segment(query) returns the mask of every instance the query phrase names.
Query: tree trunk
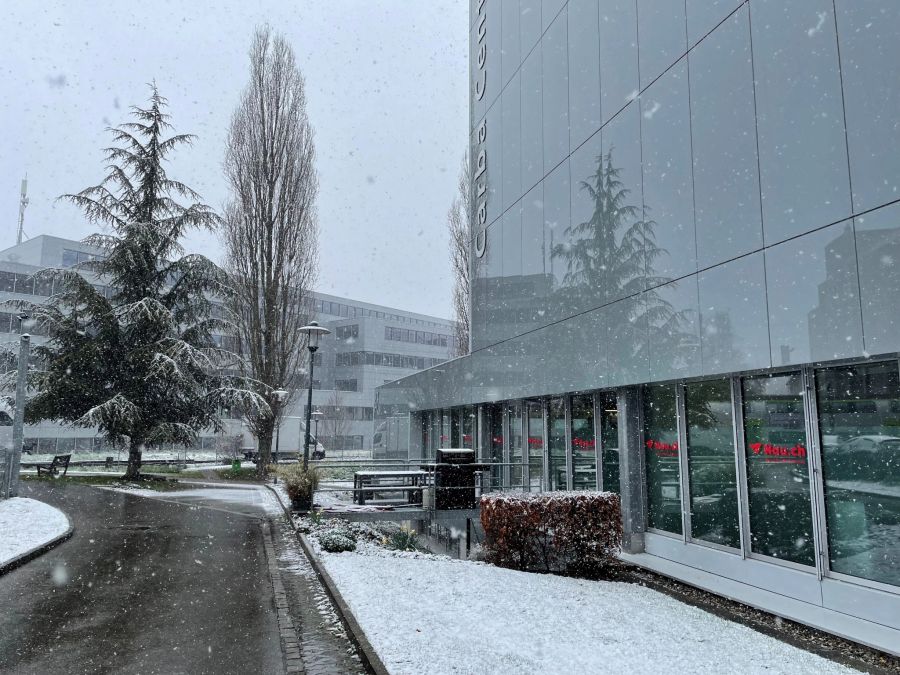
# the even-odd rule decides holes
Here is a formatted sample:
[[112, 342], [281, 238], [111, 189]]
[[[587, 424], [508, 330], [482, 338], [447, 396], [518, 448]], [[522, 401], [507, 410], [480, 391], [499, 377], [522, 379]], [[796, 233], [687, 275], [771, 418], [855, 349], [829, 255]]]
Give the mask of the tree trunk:
[[129, 445], [128, 465], [124, 477], [129, 480], [135, 480], [139, 478], [142, 458], [142, 442], [133, 438]]
[[273, 426], [267, 425], [259, 431], [258, 439], [259, 457], [257, 464], [257, 474], [259, 478], [265, 478], [272, 460]]

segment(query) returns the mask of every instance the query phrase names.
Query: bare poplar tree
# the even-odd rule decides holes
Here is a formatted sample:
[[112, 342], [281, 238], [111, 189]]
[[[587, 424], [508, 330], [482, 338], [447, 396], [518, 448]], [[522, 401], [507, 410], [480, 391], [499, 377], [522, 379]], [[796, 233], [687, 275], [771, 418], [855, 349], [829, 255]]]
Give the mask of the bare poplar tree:
[[470, 169], [467, 153], [462, 161], [458, 179], [458, 194], [452, 203], [447, 215], [447, 225], [450, 237], [450, 254], [453, 279], [452, 304], [456, 326], [456, 336], [455, 355], [460, 356], [468, 353], [471, 322], [471, 310], [470, 297], [473, 261], [470, 253], [473, 234], [470, 194]]
[[339, 391], [335, 390], [330, 396], [325, 407], [325, 415], [320, 424], [320, 429], [322, 434], [331, 445], [330, 450], [336, 448], [339, 444], [338, 438], [343, 444], [343, 439], [348, 433], [350, 429], [351, 419], [348, 408], [344, 403], [344, 398]]
[[[315, 166], [314, 132], [307, 116], [305, 82], [289, 43], [266, 27], [256, 29], [250, 52], [250, 80], [231, 119], [224, 166], [232, 196], [225, 210], [224, 239], [227, 270], [235, 293], [228, 304], [234, 316], [243, 373], [254, 384], [271, 408], [271, 414], [248, 415], [247, 424], [259, 443], [259, 471], [264, 474], [271, 457], [272, 440], [278, 419], [304, 381], [301, 373], [308, 370], [306, 345], [299, 330], [310, 318], [312, 305], [310, 290], [316, 279], [318, 259], [318, 229], [316, 209], [318, 182]], [[290, 394], [281, 402], [273, 393], [281, 388]]]

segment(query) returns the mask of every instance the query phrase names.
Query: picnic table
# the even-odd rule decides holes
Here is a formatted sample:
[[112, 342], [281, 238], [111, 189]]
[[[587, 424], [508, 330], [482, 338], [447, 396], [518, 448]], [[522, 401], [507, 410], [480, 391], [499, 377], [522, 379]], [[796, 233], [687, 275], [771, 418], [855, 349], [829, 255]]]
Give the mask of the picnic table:
[[[403, 504], [422, 504], [422, 490], [425, 486], [429, 473], [422, 470], [362, 470], [354, 473], [354, 503], [363, 505], [367, 503], [390, 504], [398, 505]], [[400, 496], [391, 498], [384, 497], [385, 494], [394, 494]], [[381, 495], [376, 499], [375, 494]]]

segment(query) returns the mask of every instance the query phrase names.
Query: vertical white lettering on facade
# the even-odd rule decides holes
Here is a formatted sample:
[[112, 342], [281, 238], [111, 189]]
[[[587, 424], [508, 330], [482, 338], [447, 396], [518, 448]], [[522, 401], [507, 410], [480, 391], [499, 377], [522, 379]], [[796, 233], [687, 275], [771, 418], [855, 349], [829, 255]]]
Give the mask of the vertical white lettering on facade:
[[[486, 250], [487, 200], [488, 196], [487, 183], [488, 178], [486, 145], [487, 135], [486, 119], [482, 119], [477, 130], [476, 147], [472, 149], [471, 156], [476, 159], [472, 176], [472, 189], [475, 196], [476, 230], [474, 245], [474, 250], [477, 257], [482, 257]], [[475, 99], [481, 102], [484, 98], [487, 81], [487, 28], [485, 7], [487, 0], [477, 0], [477, 37], [476, 68], [473, 87]]]

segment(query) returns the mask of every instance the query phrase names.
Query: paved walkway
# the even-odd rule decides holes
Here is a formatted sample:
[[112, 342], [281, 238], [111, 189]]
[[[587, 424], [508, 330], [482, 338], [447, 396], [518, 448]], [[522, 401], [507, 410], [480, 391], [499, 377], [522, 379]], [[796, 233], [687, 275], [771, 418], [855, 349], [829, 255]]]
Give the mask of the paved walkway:
[[[0, 578], [0, 670], [4, 673], [283, 673], [282, 649], [262, 525], [274, 513], [271, 493], [257, 486], [200, 487], [148, 497], [70, 484], [25, 483], [22, 496], [33, 497], [63, 509], [73, 521], [76, 535], [68, 542], [27, 565]], [[350, 658], [347, 667], [329, 672], [354, 672], [352, 650], [346, 637], [329, 633], [322, 622], [294, 621], [307, 643], [322, 631], [330, 642], [319, 644], [318, 657], [312, 649], [308, 672]], [[274, 520], [273, 532], [279, 559], [291, 550], [291, 541]], [[288, 592], [300, 607], [315, 607], [320, 599], [307, 591], [300, 594]], [[291, 563], [280, 561], [278, 566], [290, 574]], [[295, 581], [282, 575], [286, 587], [293, 588]]]

